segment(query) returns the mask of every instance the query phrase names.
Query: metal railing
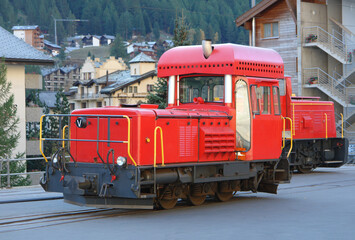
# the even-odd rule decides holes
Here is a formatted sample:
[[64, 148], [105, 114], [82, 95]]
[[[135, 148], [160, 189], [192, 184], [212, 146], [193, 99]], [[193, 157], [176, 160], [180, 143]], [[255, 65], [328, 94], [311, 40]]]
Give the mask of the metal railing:
[[342, 41], [326, 31], [322, 28], [318, 26], [314, 26], [310, 27], [304, 27], [303, 30], [303, 43], [306, 44], [314, 43], [328, 50], [331, 54], [335, 54], [336, 55], [345, 62], [347, 63], [351, 63], [352, 61], [352, 56], [350, 57], [347, 49], [347, 45]]
[[319, 87], [321, 87], [329, 92], [331, 97], [336, 100], [334, 97], [342, 101], [345, 105], [349, 104], [351, 105], [355, 105], [355, 87], [347, 87], [344, 82], [340, 82], [336, 79], [321, 69], [319, 68], [304, 68], [303, 71], [303, 85], [313, 85]]
[[[343, 136], [349, 140], [350, 144], [355, 144], [355, 131], [351, 131], [353, 130], [351, 128], [352, 124], [345, 120], [344, 120], [342, 124], [342, 118], [340, 114], [336, 113], [335, 114], [335, 118], [337, 131], [340, 136], [341, 134], [341, 130], [343, 130]], [[343, 123], [343, 127], [342, 129], [342, 125]]]
[[[25, 176], [34, 175], [43, 174], [46, 172], [44, 171], [24, 172], [11, 172], [10, 163], [11, 162], [25, 162], [27, 163], [29, 161], [45, 161], [43, 157], [38, 157], [40, 158], [30, 158], [10, 159], [0, 159], [0, 187], [1, 189], [3, 184], [2, 177], [6, 176], [6, 188], [11, 188], [11, 176]], [[1, 173], [5, 167], [6, 169], [6, 173], [1, 174]]]
[[80, 94], [80, 98], [83, 99], [90, 99], [103, 98], [104, 96], [102, 94], [98, 93], [87, 93], [85, 94]]
[[[39, 144], [40, 151], [46, 162], [48, 162], [47, 158], [44, 153], [42, 148], [44, 141], [52, 141], [61, 142], [64, 148], [64, 142], [96, 142], [96, 149], [98, 156], [105, 165], [105, 162], [99, 153], [99, 143], [107, 143], [109, 147], [111, 143], [120, 143], [127, 144], [127, 150], [128, 160], [129, 158], [136, 167], [137, 165], [136, 161], [133, 158], [131, 154], [131, 120], [129, 116], [123, 115], [96, 115], [66, 114], [47, 114], [42, 116], [40, 119], [40, 137], [39, 141], [40, 145]], [[67, 139], [64, 135], [66, 129], [64, 128], [68, 127], [70, 132], [71, 126], [71, 117], [77, 118], [75, 117], [80, 117], [88, 119], [96, 119], [97, 123], [97, 134], [96, 139], [76, 139], [70, 138], [70, 133]], [[110, 124], [113, 119], [118, 119], [116, 118], [127, 119], [127, 140], [112, 140], [111, 137]], [[43, 124], [43, 119], [46, 117], [55, 117], [59, 118], [59, 138], [44, 138], [42, 134]], [[107, 119], [107, 139], [103, 140], [99, 140], [100, 128], [100, 120]], [[69, 126], [62, 126], [62, 118], [69, 118]], [[67, 151], [73, 161], [75, 161], [70, 153], [70, 149], [68, 147]]]

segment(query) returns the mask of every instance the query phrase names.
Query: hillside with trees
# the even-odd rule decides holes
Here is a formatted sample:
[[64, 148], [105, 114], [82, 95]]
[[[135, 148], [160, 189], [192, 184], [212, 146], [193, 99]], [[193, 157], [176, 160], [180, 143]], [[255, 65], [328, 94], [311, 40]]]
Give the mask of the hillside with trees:
[[162, 32], [173, 35], [175, 19], [183, 16], [190, 29], [189, 33], [192, 43], [200, 43], [201, 39], [208, 38], [212, 39], [216, 43], [224, 43], [229, 42], [246, 44], [248, 39], [247, 32], [241, 28], [237, 28], [235, 24], [235, 18], [249, 9], [249, 1], [243, 0], [150, 0], [77, 0], [73, 1], [69, 0], [0, 0], [0, 25], [10, 31], [13, 25], [39, 25], [41, 30], [46, 34], [45, 38], [53, 41], [54, 37], [54, 22], [53, 18], [60, 19], [86, 19], [90, 22], [57, 22], [57, 29], [59, 42], [67, 36], [72, 36], [76, 34], [93, 34], [100, 35], [105, 34], [114, 35], [119, 34], [125, 40], [131, 39], [134, 36], [141, 36], [148, 40], [158, 40]]

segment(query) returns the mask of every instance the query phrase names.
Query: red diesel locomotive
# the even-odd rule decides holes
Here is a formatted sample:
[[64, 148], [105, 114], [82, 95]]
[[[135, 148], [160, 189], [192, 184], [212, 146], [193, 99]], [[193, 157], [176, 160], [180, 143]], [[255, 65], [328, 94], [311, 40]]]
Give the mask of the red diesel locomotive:
[[[168, 79], [168, 108], [159, 110], [156, 105], [142, 105], [138, 108], [110, 107], [74, 110], [71, 115], [55, 115], [61, 119], [69, 118], [69, 136], [65, 137], [66, 125], [58, 138], [42, 138], [42, 119], [51, 115], [42, 116], [41, 123], [40, 150], [44, 141], [58, 141], [61, 145], [48, 163], [46, 172], [40, 183], [46, 191], [63, 192], [65, 201], [80, 205], [102, 207], [125, 208], [153, 208], [154, 206], [166, 209], [174, 207], [178, 199], [185, 199], [193, 205], [203, 204], [207, 196], [214, 196], [221, 201], [229, 200], [235, 191], [246, 191], [276, 193], [278, 184], [290, 181], [290, 165], [305, 171], [319, 165], [330, 166], [340, 166], [346, 160], [347, 143], [346, 139], [336, 138], [333, 103], [291, 97], [291, 88], [290, 79], [284, 77], [284, 66], [280, 55], [273, 50], [229, 44], [210, 45], [208, 40], [204, 46], [190, 46], [173, 48], [164, 53], [158, 62], [158, 77]], [[70, 156], [70, 161], [66, 160], [66, 155]]]

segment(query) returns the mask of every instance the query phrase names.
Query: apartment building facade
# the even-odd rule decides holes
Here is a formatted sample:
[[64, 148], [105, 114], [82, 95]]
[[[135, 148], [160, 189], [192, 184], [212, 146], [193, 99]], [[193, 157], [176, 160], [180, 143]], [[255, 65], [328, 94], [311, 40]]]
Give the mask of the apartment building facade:
[[342, 116], [343, 116], [346, 134], [351, 141], [355, 141], [355, 84], [355, 65], [354, 61], [355, 39], [355, 2], [351, 0], [264, 0], [236, 19], [237, 26], [242, 26], [249, 31], [250, 45], [261, 47], [271, 48], [279, 52], [285, 62], [285, 75], [291, 76], [293, 91], [296, 95], [313, 96], [319, 96], [323, 100], [329, 100], [334, 102], [338, 126], [340, 130]]

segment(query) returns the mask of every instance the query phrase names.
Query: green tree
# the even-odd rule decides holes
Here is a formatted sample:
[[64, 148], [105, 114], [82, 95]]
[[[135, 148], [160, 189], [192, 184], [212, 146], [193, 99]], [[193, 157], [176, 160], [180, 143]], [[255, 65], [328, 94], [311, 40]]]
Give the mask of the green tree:
[[111, 56], [115, 56], [116, 58], [120, 57], [124, 59], [127, 59], [127, 52], [125, 47], [123, 41], [122, 37], [118, 34], [117, 34], [115, 39], [114, 41], [111, 45], [110, 50], [110, 54]]
[[[17, 109], [14, 103], [14, 95], [10, 93], [11, 83], [7, 81], [6, 77], [7, 69], [5, 64], [0, 60], [0, 159], [9, 159], [13, 157], [17, 158], [21, 158], [25, 154], [18, 154], [14, 157], [13, 152], [17, 145], [20, 135], [17, 128], [18, 128], [19, 119], [17, 116]], [[10, 173], [18, 173], [25, 172], [26, 168], [26, 164], [21, 162], [16, 161], [7, 162], [10, 169]], [[29, 176], [25, 177], [21, 176], [10, 176], [10, 186], [21, 186], [30, 184], [29, 180]], [[3, 176], [1, 179], [1, 187], [7, 186], [7, 177]], [[2, 171], [0, 171], [1, 174], [5, 174], [7, 171], [7, 167], [3, 166]]]
[[17, 109], [14, 103], [14, 95], [10, 93], [11, 83], [7, 82], [6, 75], [7, 69], [4, 63], [0, 61], [0, 158], [5, 159], [11, 157], [12, 153], [16, 146], [20, 137], [20, 135], [17, 129], [19, 121], [19, 119], [16, 114], [17, 114]]
[[189, 32], [189, 28], [184, 18], [182, 17], [176, 20], [175, 21], [174, 37], [173, 38], [174, 46], [181, 46], [190, 45], [191, 43], [188, 38]]
[[166, 108], [167, 104], [167, 83], [166, 79], [164, 79], [158, 78], [158, 81], [154, 84], [153, 89], [153, 91], [148, 94], [147, 98], [147, 102], [150, 104], [158, 104], [160, 109]]
[[[159, 78], [157, 82], [155, 84], [153, 88], [153, 92], [150, 92], [147, 97], [148, 103], [153, 104], [159, 104], [159, 108], [165, 108], [167, 105], [167, 83], [166, 79], [161, 79]], [[173, 39], [174, 45], [175, 47], [180, 46], [189, 45], [191, 44], [188, 38], [189, 36], [189, 30], [187, 25], [183, 18], [181, 18], [175, 22], [174, 36]]]
[[155, 39], [158, 41], [160, 37], [160, 30], [158, 22], [155, 22], [154, 25], [153, 31]]
[[64, 46], [61, 46], [60, 53], [59, 51], [58, 57], [57, 55], [59, 62], [60, 60], [60, 65], [63, 65], [63, 61], [64, 62], [66, 58], [66, 54], [64, 48]]

